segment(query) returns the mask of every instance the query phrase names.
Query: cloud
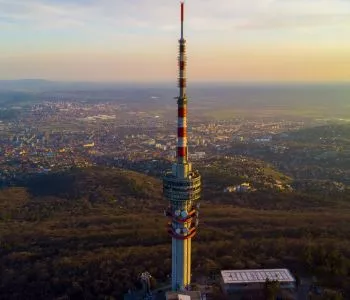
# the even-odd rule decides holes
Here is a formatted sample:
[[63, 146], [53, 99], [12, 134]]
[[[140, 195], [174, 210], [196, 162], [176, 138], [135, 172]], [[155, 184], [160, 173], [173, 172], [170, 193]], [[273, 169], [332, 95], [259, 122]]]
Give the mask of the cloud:
[[[0, 0], [0, 76], [6, 77], [36, 77], [80, 79], [85, 77], [99, 80], [149, 77], [170, 79], [176, 77], [176, 38], [179, 28], [179, 0]], [[348, 56], [350, 29], [350, 1], [338, 0], [188, 0], [186, 4], [186, 34], [189, 38], [190, 72], [197, 78], [202, 78], [213, 73], [218, 78], [230, 78], [232, 72], [236, 72], [238, 77], [245, 70], [247, 78], [264, 77], [264, 70], [270, 70], [278, 80], [283, 74], [279, 70], [294, 70], [295, 59], [303, 70], [304, 61], [311, 61], [315, 57], [321, 57], [309, 69], [319, 65], [324, 66], [323, 76], [328, 76], [327, 69], [332, 68], [339, 78], [348, 78]], [[324, 65], [327, 57], [333, 58], [328, 64]]]
[[[178, 19], [178, 1], [150, 0], [137, 1], [133, 0], [50, 0], [0, 0], [0, 24], [4, 23], [19, 27], [48, 30], [58, 28], [74, 29], [82, 27], [91, 28], [97, 27], [116, 32], [121, 31], [162, 31], [177, 30], [176, 23]], [[197, 31], [209, 31], [275, 29], [322, 26], [338, 24], [349, 24], [350, 16], [350, 1], [338, 0], [209, 0], [192, 0], [187, 2], [186, 9], [190, 11], [187, 22], [190, 29]]]
[[69, 5], [56, 5], [48, 3], [44, 1], [18, 0], [0, 0], [0, 24], [3, 22], [10, 24], [19, 28], [31, 29], [46, 28], [50, 29], [55, 28], [66, 28], [80, 26], [84, 25], [83, 20], [71, 11], [79, 8], [79, 6]]
[[214, 0], [206, 0], [201, 9], [197, 10], [189, 24], [196, 30], [213, 30], [218, 31], [241, 30], [288, 30], [293, 29], [322, 27], [339, 25], [350, 28], [350, 1], [338, 0], [263, 0], [227, 1], [222, 5], [217, 5]]
[[260, 16], [260, 18], [248, 20], [237, 27], [241, 29], [254, 30], [258, 30], [291, 29], [313, 29], [317, 27], [329, 27], [348, 24], [350, 25], [350, 15], [328, 15], [302, 14], [304, 15], [276, 16]]

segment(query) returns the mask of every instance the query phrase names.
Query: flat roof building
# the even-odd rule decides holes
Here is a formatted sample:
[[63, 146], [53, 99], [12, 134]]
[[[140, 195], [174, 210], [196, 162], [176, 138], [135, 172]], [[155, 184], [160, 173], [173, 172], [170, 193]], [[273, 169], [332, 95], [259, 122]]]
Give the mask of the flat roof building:
[[287, 299], [291, 299], [296, 287], [294, 278], [288, 269], [257, 269], [253, 270], [225, 270], [221, 271], [221, 285], [223, 292], [227, 295], [231, 296], [232, 299], [259, 299], [264, 297], [266, 288], [266, 281], [278, 281], [279, 285], [279, 289], [281, 292], [285, 292], [291, 296]]
[[167, 292], [166, 295], [166, 300], [202, 300], [201, 293], [198, 291], [183, 291], [181, 292]]

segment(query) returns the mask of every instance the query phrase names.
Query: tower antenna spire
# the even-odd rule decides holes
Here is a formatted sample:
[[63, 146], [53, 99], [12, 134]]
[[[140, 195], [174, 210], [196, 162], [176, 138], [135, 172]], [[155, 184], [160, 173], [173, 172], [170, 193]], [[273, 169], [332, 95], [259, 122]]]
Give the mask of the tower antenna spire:
[[184, 31], [184, 2], [181, 2], [181, 39], [183, 39]]

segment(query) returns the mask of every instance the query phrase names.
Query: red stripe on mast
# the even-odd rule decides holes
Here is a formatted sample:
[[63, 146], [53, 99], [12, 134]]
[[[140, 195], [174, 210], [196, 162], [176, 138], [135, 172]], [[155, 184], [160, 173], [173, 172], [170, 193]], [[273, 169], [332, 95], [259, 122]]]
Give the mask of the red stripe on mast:
[[182, 157], [180, 158], [186, 157], [186, 151], [187, 153], [186, 148], [187, 147], [177, 147], [178, 157]]
[[182, 138], [187, 137], [187, 132], [186, 128], [180, 128], [182, 127], [178, 128], [178, 138]]
[[186, 108], [184, 107], [178, 107], [178, 118], [183, 118], [187, 116]]

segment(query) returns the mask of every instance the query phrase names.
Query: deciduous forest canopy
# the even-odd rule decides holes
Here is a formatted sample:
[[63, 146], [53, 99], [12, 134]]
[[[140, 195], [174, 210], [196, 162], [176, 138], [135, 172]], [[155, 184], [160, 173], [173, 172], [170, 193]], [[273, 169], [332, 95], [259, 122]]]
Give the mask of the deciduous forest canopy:
[[[5, 188], [0, 191], [0, 299], [120, 299], [123, 292], [138, 285], [138, 275], [147, 269], [160, 284], [167, 279], [171, 269], [170, 239], [165, 230], [166, 218], [162, 215], [167, 203], [161, 197], [161, 181], [152, 177], [126, 170], [103, 168], [87, 168], [33, 177], [13, 187]], [[221, 269], [261, 268], [268, 267], [288, 267], [296, 276], [315, 275], [326, 287], [343, 290], [349, 297], [350, 275], [350, 197], [349, 193], [323, 196], [318, 194], [274, 190], [254, 192], [243, 194], [223, 194], [221, 190], [214, 190], [207, 187], [225, 185], [226, 176], [215, 175], [215, 166], [201, 171], [205, 174], [200, 229], [193, 243], [193, 276], [215, 274]], [[268, 170], [266, 178], [276, 176], [280, 179], [281, 174]], [[227, 173], [233, 165], [228, 164]], [[286, 175], [286, 183], [290, 180]]]

